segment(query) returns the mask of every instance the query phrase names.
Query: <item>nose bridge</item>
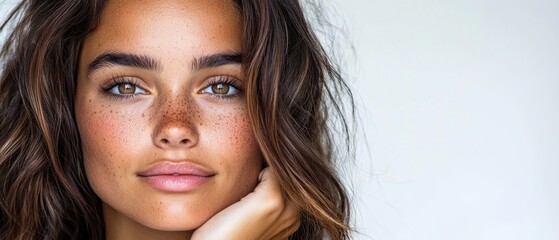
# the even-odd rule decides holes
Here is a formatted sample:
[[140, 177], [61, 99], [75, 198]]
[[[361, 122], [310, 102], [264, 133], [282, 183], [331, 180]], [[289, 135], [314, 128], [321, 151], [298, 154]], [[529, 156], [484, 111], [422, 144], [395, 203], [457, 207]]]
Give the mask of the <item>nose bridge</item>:
[[180, 146], [191, 146], [197, 143], [198, 133], [194, 123], [195, 119], [194, 118], [196, 110], [196, 107], [192, 99], [178, 94], [168, 94], [155, 106], [157, 111], [155, 111], [157, 122], [153, 135], [154, 144], [162, 148], [166, 148]]

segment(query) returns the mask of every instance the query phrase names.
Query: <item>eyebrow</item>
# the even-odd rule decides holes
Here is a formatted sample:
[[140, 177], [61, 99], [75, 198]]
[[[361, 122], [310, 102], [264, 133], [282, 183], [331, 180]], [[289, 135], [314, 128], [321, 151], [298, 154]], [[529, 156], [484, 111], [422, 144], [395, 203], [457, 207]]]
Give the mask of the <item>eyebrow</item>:
[[198, 71], [207, 68], [212, 68], [230, 64], [239, 65], [242, 63], [242, 58], [241, 53], [237, 52], [225, 52], [227, 53], [222, 53], [211, 55], [203, 56], [199, 58], [195, 58], [191, 66], [191, 70]]
[[89, 64], [87, 71], [87, 76], [89, 76], [96, 71], [100, 70], [100, 69], [112, 66], [126, 66], [146, 69], [156, 71], [160, 71], [161, 67], [160, 63], [156, 60], [148, 56], [125, 53], [110, 52], [106, 52], [96, 57], [94, 61]]
[[[87, 76], [89, 76], [96, 71], [112, 66], [126, 66], [140, 68], [155, 71], [161, 71], [162, 68], [160, 62], [155, 59], [145, 55], [139, 55], [127, 53], [111, 52], [105, 52], [97, 57], [88, 65], [87, 72]], [[242, 63], [242, 58], [240, 52], [227, 52], [199, 57], [194, 59], [191, 65], [191, 70], [197, 71], [208, 68], [218, 67], [224, 65], [233, 64], [237, 65]]]

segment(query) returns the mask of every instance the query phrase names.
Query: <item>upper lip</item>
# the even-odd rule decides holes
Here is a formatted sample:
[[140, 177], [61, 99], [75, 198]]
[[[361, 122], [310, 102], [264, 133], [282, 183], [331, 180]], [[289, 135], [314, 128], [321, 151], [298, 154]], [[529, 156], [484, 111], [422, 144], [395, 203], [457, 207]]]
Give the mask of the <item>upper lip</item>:
[[209, 177], [215, 175], [215, 173], [203, 167], [193, 163], [187, 162], [160, 162], [151, 166], [145, 170], [138, 173], [137, 175], [143, 177], [157, 176], [164, 175], [191, 175], [196, 176]]

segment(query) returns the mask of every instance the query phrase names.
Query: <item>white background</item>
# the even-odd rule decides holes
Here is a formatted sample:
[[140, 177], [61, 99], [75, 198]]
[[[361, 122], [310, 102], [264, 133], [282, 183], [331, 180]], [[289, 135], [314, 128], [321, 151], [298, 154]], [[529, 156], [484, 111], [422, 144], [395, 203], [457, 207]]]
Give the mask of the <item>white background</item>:
[[355, 53], [350, 55], [348, 73], [360, 98], [362, 120], [369, 146], [368, 152], [362, 143], [359, 151], [355, 181], [356, 223], [362, 234], [355, 239], [402, 240], [422, 240], [559, 239], [559, 1], [479, 0], [438, 1], [434, 0], [335, 0], [334, 11], [343, 18], [355, 45]]
[[[424, 0], [337, 0], [324, 3], [337, 16], [330, 18], [345, 31], [340, 41], [345, 52], [346, 72], [357, 97], [361, 123], [356, 166], [349, 179], [354, 183], [355, 226], [360, 233], [354, 239], [402, 240], [531, 239], [551, 240], [559, 239], [559, 53], [559, 1], [541, 0], [524, 1], [516, 0], [462, 0], [446, 1]], [[2, 4], [0, 12], [5, 13], [7, 4]]]

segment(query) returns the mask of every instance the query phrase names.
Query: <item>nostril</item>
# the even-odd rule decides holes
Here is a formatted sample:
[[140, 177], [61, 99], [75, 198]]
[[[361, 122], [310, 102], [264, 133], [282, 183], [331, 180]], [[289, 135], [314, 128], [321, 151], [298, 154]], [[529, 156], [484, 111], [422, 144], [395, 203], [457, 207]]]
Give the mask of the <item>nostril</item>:
[[155, 134], [153, 140], [152, 140], [155, 145], [161, 148], [189, 147], [196, 145], [196, 131], [183, 126], [177, 126], [169, 124], [165, 126]]

